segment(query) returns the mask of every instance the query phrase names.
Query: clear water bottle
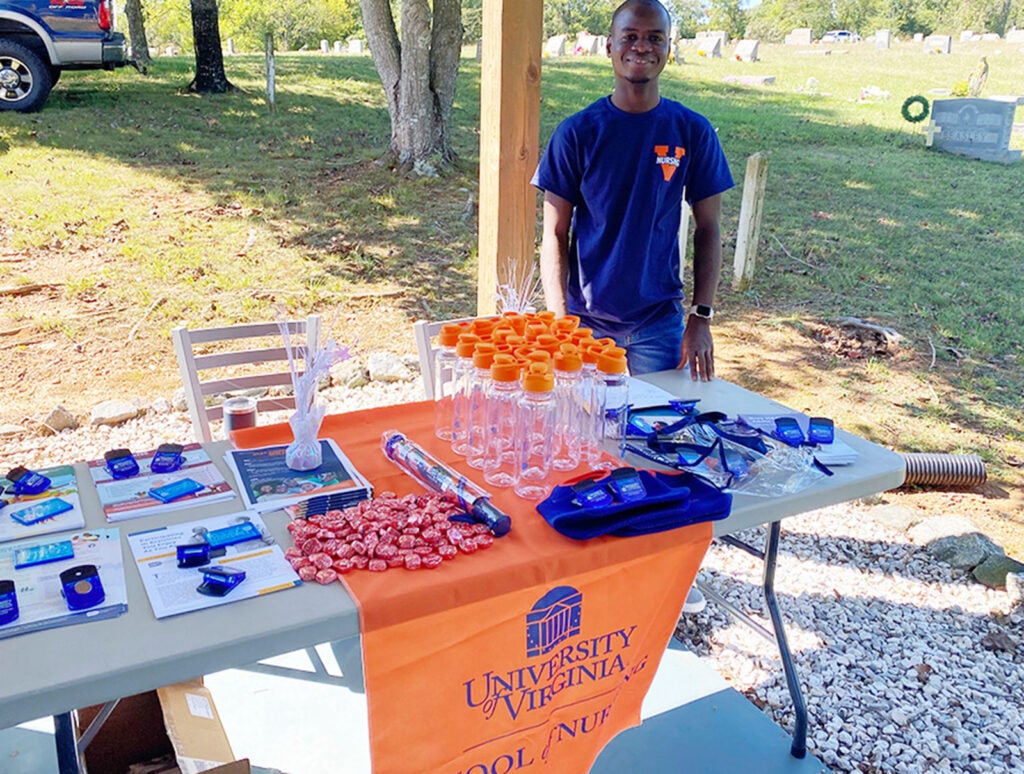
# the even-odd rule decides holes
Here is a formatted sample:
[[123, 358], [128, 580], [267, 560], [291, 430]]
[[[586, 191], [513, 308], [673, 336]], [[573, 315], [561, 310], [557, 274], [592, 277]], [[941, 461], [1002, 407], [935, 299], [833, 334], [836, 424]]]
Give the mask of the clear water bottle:
[[487, 399], [487, 413], [484, 466], [484, 480], [491, 485], [503, 487], [514, 486], [516, 471], [515, 442], [518, 423], [517, 419], [518, 403], [521, 396], [520, 375], [522, 366], [512, 355], [498, 353], [494, 358], [491, 368]]
[[555, 470], [562, 471], [574, 470], [580, 463], [581, 440], [581, 428], [584, 418], [583, 413], [581, 389], [582, 377], [582, 361], [576, 352], [563, 350], [554, 356], [556, 419], [552, 465]]
[[467, 333], [461, 333], [455, 349], [456, 357], [454, 372], [454, 388], [452, 398], [452, 427], [451, 448], [458, 454], [465, 454], [468, 432], [468, 396], [473, 371], [472, 356], [477, 344], [481, 343], [480, 337], [475, 334]]
[[602, 451], [601, 444], [603, 428], [597, 383], [596, 361], [603, 348], [590, 337], [577, 343], [582, 363], [581, 375], [579, 387], [582, 413], [579, 434], [581, 460], [592, 467], [600, 460]]
[[515, 494], [524, 499], [539, 500], [548, 495], [552, 485], [551, 467], [552, 453], [552, 440], [555, 422], [554, 379], [552, 371], [545, 363], [530, 363], [521, 380], [522, 392], [518, 405], [515, 448], [516, 460]]
[[461, 328], [458, 324], [450, 323], [443, 326], [438, 334], [438, 348], [435, 353], [433, 375], [434, 419], [434, 431], [437, 438], [450, 442], [452, 438], [452, 398], [455, 388], [455, 367], [456, 359], [455, 348]]
[[[622, 446], [624, 442], [629, 403], [627, 363], [624, 349], [617, 347], [608, 347], [597, 357], [597, 385], [599, 401], [602, 430], [601, 439], [607, 449], [613, 443], [617, 445], [622, 457]], [[598, 468], [609, 468], [617, 466], [613, 461], [598, 462]]]
[[483, 469], [486, 446], [487, 396], [491, 379], [490, 370], [497, 351], [497, 345], [488, 343], [479, 343], [473, 353], [473, 375], [470, 382], [468, 400], [466, 460], [469, 466], [476, 469]]

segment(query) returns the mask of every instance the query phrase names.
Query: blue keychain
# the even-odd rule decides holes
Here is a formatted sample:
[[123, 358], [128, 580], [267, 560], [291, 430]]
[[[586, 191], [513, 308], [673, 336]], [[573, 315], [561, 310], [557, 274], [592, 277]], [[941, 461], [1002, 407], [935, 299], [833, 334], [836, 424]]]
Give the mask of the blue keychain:
[[52, 482], [48, 477], [30, 470], [22, 466], [17, 466], [9, 471], [6, 477], [12, 484], [12, 490], [15, 495], [35, 495], [43, 493], [50, 488]]
[[138, 474], [140, 470], [138, 463], [128, 448], [118, 448], [106, 452], [104, 456], [106, 469], [114, 479], [123, 479], [130, 478]]

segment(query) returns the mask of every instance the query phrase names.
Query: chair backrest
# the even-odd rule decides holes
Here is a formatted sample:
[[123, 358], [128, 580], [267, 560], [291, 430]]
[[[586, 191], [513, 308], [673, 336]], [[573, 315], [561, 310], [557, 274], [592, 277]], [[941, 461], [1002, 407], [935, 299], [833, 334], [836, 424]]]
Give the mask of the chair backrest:
[[[264, 322], [194, 330], [183, 327], [172, 329], [172, 335], [194, 432], [198, 442], [213, 441], [209, 423], [224, 416], [220, 405], [206, 406], [206, 396], [292, 384], [287, 352], [279, 322]], [[302, 371], [307, 346], [315, 350], [319, 342], [321, 318], [317, 315], [311, 315], [305, 320], [286, 322], [297, 367]], [[295, 409], [294, 395], [261, 396], [257, 401], [258, 411]]]
[[434, 397], [434, 371], [436, 346], [434, 346], [433, 339], [445, 324], [462, 322], [475, 319], [471, 317], [436, 322], [422, 321], [413, 322], [413, 329], [423, 383], [425, 398], [431, 401]]

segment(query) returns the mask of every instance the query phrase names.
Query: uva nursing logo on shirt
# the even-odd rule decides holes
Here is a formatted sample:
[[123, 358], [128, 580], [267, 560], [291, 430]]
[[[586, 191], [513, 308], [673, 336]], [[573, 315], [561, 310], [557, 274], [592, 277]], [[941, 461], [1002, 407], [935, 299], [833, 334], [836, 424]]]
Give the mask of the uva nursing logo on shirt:
[[631, 640], [638, 627], [631, 624], [592, 636], [583, 635], [583, 594], [572, 586], [560, 586], [547, 591], [526, 614], [525, 651], [526, 663], [490, 670], [464, 683], [466, 706], [480, 710], [487, 720], [497, 715], [513, 720], [536, 711], [551, 711], [557, 708], [561, 694], [573, 688], [572, 701], [578, 700], [580, 694], [603, 693], [613, 685], [626, 681], [646, 665], [646, 656], [630, 650]]
[[654, 151], [656, 158], [656, 162], [660, 167], [666, 182], [670, 181], [686, 152], [684, 147], [678, 146], [672, 146], [673, 152], [669, 153], [670, 145], [654, 145]]

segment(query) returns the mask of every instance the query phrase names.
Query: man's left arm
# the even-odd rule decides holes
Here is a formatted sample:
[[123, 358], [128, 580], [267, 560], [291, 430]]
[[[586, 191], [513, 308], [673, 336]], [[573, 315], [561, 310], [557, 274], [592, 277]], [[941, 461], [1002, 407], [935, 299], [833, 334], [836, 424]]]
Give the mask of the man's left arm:
[[[721, 194], [717, 194], [693, 203], [692, 210], [695, 224], [693, 270], [693, 291], [690, 301], [691, 305], [701, 304], [713, 307], [721, 268], [721, 247], [720, 230]], [[714, 364], [713, 341], [709, 320], [689, 314], [686, 318], [681, 350], [680, 369], [688, 364], [693, 380], [711, 381], [714, 376]]]

